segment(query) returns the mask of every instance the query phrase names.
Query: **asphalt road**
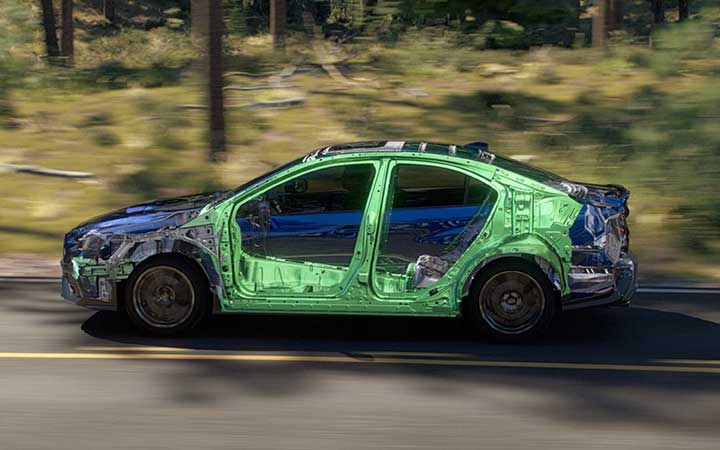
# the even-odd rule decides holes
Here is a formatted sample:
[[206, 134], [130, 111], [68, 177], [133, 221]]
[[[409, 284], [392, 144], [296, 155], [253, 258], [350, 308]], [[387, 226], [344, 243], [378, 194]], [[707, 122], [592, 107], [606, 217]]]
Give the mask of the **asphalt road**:
[[295, 449], [481, 449], [498, 448], [575, 449], [720, 449], [720, 293], [640, 293], [632, 308], [607, 308], [576, 312], [562, 316], [551, 335], [536, 345], [495, 345], [473, 335], [455, 320], [235, 316], [214, 318], [189, 338], [161, 339], [142, 337], [113, 315], [82, 310], [61, 300], [55, 284], [0, 283], [0, 449]]

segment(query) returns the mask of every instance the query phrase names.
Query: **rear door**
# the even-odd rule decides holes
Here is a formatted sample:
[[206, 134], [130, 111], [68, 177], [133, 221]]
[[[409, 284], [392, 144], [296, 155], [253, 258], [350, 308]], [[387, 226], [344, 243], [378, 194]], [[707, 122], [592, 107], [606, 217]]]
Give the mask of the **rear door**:
[[390, 164], [388, 183], [385, 195], [383, 211], [373, 265], [373, 288], [379, 296], [392, 300], [405, 299], [412, 300], [438, 282], [482, 232], [496, 204], [497, 193], [490, 185], [468, 172], [458, 169], [433, 163], [395, 161]]

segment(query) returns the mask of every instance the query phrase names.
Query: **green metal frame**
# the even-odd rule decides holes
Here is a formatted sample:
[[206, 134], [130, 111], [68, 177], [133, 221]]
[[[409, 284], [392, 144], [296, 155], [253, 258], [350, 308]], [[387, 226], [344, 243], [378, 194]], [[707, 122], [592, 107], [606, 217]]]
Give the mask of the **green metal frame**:
[[[259, 312], [441, 316], [458, 316], [468, 280], [488, 261], [504, 257], [520, 256], [543, 261], [549, 276], [555, 275], [558, 290], [564, 295], [569, 293], [567, 277], [571, 261], [571, 245], [569, 230], [582, 205], [557, 190], [484, 162], [430, 153], [390, 152], [373, 152], [335, 155], [311, 160], [293, 167], [215, 206], [206, 209], [183, 227], [213, 224], [218, 236], [218, 254], [212, 256], [224, 284], [216, 291], [222, 312]], [[499, 194], [494, 209], [479, 236], [443, 277], [431, 287], [393, 294], [383, 293], [378, 287], [374, 269], [390, 171], [398, 163], [422, 164], [453, 169], [483, 181]], [[343, 268], [321, 264], [292, 262], [274, 258], [257, 258], [243, 255], [240, 244], [240, 230], [234, 217], [241, 205], [268, 190], [298, 175], [331, 166], [369, 162], [375, 166], [375, 176], [357, 238], [353, 260], [349, 267]], [[254, 265], [272, 273], [262, 275], [275, 289], [249, 289], [247, 278], [240, 269]], [[319, 291], [299, 292], [282, 288], [282, 276], [289, 271], [308, 283], [319, 283]]]

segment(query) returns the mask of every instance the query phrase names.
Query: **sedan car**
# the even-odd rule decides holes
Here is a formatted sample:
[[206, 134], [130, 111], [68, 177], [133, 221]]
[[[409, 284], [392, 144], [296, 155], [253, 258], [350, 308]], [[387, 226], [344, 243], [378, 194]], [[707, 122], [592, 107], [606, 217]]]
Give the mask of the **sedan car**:
[[481, 141], [462, 146], [421, 142], [383, 141], [326, 146], [232, 190], [145, 203], [115, 211], [82, 224], [65, 235], [63, 260], [63, 297], [88, 308], [125, 312], [137, 327], [156, 334], [169, 335], [189, 330], [210, 313], [280, 313], [466, 317], [480, 330], [499, 340], [513, 341], [538, 337], [560, 311], [598, 305], [628, 305], [636, 287], [636, 265], [629, 251], [627, 190], [621, 186], [579, 183], [494, 153]]

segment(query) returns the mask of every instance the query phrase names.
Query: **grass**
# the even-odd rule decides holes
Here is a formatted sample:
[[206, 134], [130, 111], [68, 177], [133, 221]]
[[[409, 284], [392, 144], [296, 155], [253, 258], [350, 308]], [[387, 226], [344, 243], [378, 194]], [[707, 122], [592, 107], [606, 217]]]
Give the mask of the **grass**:
[[[299, 73], [284, 82], [292, 89], [267, 91], [227, 91], [227, 105], [238, 105], [261, 100], [304, 97], [304, 105], [280, 110], [227, 108], [228, 158], [222, 165], [205, 164], [205, 111], [182, 109], [179, 105], [203, 103], [203, 92], [192, 76], [186, 33], [161, 29], [146, 37], [135, 30], [82, 44], [76, 69], [52, 69], [53, 79], [36, 67], [22, 86], [13, 90], [10, 98], [19, 128], [0, 129], [0, 162], [93, 172], [97, 177], [89, 182], [5, 173], [0, 178], [0, 254], [28, 252], [59, 256], [61, 234], [88, 217], [142, 200], [234, 186], [281, 163], [328, 143], [379, 138], [416, 139], [460, 143], [486, 139], [494, 150], [507, 155], [533, 155], [534, 163], [576, 180], [603, 183], [622, 183], [631, 189], [633, 248], [639, 256], [645, 278], [670, 275], [719, 281], [717, 249], [720, 239], [711, 221], [696, 219], [697, 202], [687, 200], [694, 195], [710, 196], [708, 188], [687, 180], [700, 168], [679, 163], [691, 150], [671, 146], [707, 135], [714, 146], [720, 134], [715, 118], [697, 92], [720, 92], [714, 54], [697, 55], [673, 73], [655, 70], [657, 54], [638, 47], [615, 47], [606, 55], [591, 49], [537, 49], [526, 52], [477, 50], [455, 46], [452, 38], [409, 33], [392, 46], [367, 45], [337, 49], [321, 44], [315, 51], [304, 36], [293, 36], [285, 54], [273, 53], [268, 37], [229, 38], [227, 69], [263, 72], [292, 64], [335, 62], [350, 82], [336, 81], [315, 65], [316, 71]], [[264, 84], [266, 80], [238, 77], [232, 82], [245, 85]], [[118, 74], [119, 82], [102, 84], [107, 71]], [[705, 236], [701, 244], [687, 241], [688, 232]], [[709, 148], [701, 145], [694, 150], [705, 159]], [[708, 169], [705, 175], [717, 181], [717, 169]], [[676, 127], [670, 115], [682, 119]], [[147, 50], [148, 60], [137, 57]]]

